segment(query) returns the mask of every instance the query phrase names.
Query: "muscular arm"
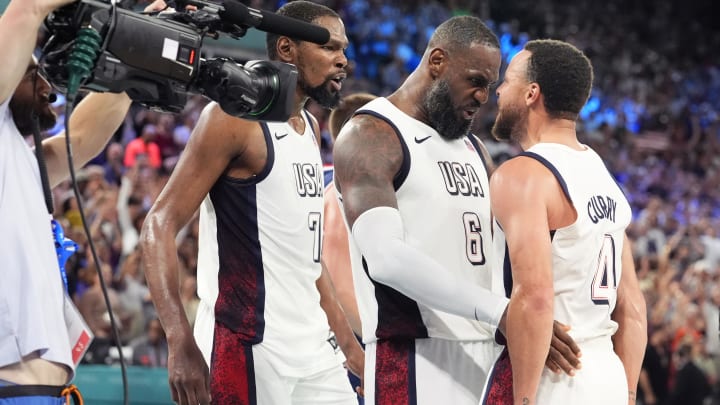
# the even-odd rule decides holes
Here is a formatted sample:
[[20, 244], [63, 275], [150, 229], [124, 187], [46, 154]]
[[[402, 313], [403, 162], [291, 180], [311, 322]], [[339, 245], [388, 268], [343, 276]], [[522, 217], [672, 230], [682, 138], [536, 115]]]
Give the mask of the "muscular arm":
[[247, 139], [255, 132], [261, 132], [258, 124], [231, 117], [222, 112], [217, 104], [211, 103], [204, 110], [181, 157], [168, 182], [148, 214], [143, 226], [140, 239], [146, 278], [160, 320], [166, 333], [169, 347], [169, 377], [174, 400], [182, 404], [209, 404], [209, 391], [207, 367], [193, 339], [191, 328], [183, 309], [179, 291], [178, 262], [175, 236], [196, 211], [212, 186], [225, 170], [233, 158], [241, 155]]
[[345, 314], [355, 334], [361, 336], [362, 332], [360, 318], [354, 290], [353, 278], [349, 254], [348, 236], [345, 224], [341, 215], [340, 208], [336, 198], [336, 192], [334, 186], [330, 185], [325, 191], [324, 196], [323, 237], [322, 260], [327, 269], [335, 289], [337, 299]]
[[347, 366], [353, 373], [362, 379], [364, 374], [364, 353], [351, 328], [345, 315], [336, 298], [332, 281], [325, 265], [323, 264], [320, 278], [315, 282], [320, 295], [320, 304], [328, 319], [329, 325], [331, 329], [335, 334], [339, 346], [343, 352], [347, 360]]
[[[102, 151], [108, 141], [123, 121], [131, 103], [130, 98], [124, 93], [119, 94], [107, 93], [99, 94], [93, 93], [84, 98], [73, 112], [69, 121], [73, 160], [77, 170]], [[49, 178], [51, 187], [57, 185], [69, 176], [65, 132], [62, 135], [51, 137], [43, 141], [43, 150], [45, 154]]]
[[515, 404], [534, 403], [541, 375], [550, 346], [553, 329], [553, 285], [549, 215], [550, 207], [555, 201], [551, 196], [560, 190], [551, 173], [529, 158], [519, 157], [506, 162], [496, 170], [490, 181], [490, 191], [492, 210], [505, 235], [512, 267], [513, 286], [507, 313], [507, 344], [513, 369], [513, 385]]
[[410, 246], [405, 240], [405, 234], [396, 199], [393, 180], [401, 165], [403, 157], [400, 142], [391, 127], [383, 121], [367, 116], [361, 115], [355, 117], [343, 127], [334, 149], [336, 183], [343, 197], [344, 210], [354, 238], [366, 261], [372, 278], [399, 291], [405, 295], [432, 308], [472, 319], [482, 320], [496, 327], [507, 303], [505, 298], [493, 294], [488, 290], [453, 276], [436, 261], [423, 252]]
[[632, 255], [631, 244], [625, 235], [622, 254], [622, 277], [618, 286], [616, 306], [611, 318], [618, 323], [618, 330], [613, 337], [614, 350], [621, 360], [625, 369], [629, 393], [629, 405], [635, 404], [635, 395], [642, 366], [643, 359], [647, 342], [647, 321], [646, 306], [643, 294], [639, 287]]

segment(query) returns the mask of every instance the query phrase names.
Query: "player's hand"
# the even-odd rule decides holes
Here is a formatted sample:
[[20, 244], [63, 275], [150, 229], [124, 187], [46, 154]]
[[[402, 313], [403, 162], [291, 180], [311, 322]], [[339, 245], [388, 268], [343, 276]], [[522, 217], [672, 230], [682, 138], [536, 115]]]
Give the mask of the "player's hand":
[[201, 353], [192, 336], [192, 334], [182, 339], [176, 344], [169, 344], [168, 369], [169, 384], [171, 393], [171, 397], [174, 402], [179, 405], [210, 405], [210, 381], [209, 370]]
[[571, 376], [575, 374], [575, 370], [580, 369], [581, 365], [580, 359], [581, 355], [580, 349], [572, 338], [567, 333], [570, 327], [554, 320], [553, 329], [553, 335], [550, 350], [546, 362], [546, 366], [555, 373], [559, 373], [562, 371]]
[[356, 387], [355, 386], [355, 390], [360, 397], [364, 397], [364, 352], [358, 343], [357, 348], [349, 351], [349, 353], [345, 353], [346, 358], [345, 367], [351, 372], [359, 378], [361, 382], [360, 386]]

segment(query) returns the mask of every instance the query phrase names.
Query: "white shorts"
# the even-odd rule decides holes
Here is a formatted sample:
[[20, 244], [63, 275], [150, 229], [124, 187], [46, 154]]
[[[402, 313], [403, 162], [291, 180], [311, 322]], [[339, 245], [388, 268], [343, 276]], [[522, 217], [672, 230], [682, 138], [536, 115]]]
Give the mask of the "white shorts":
[[[211, 381], [211, 395], [215, 404], [250, 405], [357, 405], [357, 399], [348, 379], [347, 372], [339, 362], [328, 362], [329, 367], [302, 377], [290, 377], [279, 373], [275, 358], [267, 354], [260, 345], [250, 345], [242, 343], [237, 335], [228, 329], [214, 322], [214, 315], [206, 313], [202, 315], [199, 307], [195, 328], [196, 341], [210, 367]], [[209, 322], [212, 318], [214, 325]]]
[[491, 340], [468, 342], [453, 341], [431, 338], [408, 340], [383, 340], [367, 344], [365, 350], [365, 377], [364, 384], [366, 405], [433, 405], [442, 404], [465, 405], [477, 405], [480, 401], [484, 381], [501, 348]]
[[[582, 353], [582, 368], [576, 371], [575, 376], [569, 376], [564, 373], [556, 374], [545, 368], [542, 374], [535, 403], [539, 405], [554, 404], [613, 405], [628, 405], [628, 392], [627, 381], [624, 368], [619, 358], [613, 350], [612, 342], [610, 336], [606, 336], [578, 343]], [[496, 363], [488, 382], [486, 392], [483, 396], [483, 405], [500, 405], [513, 403], [512, 374], [509, 358], [505, 350]]]

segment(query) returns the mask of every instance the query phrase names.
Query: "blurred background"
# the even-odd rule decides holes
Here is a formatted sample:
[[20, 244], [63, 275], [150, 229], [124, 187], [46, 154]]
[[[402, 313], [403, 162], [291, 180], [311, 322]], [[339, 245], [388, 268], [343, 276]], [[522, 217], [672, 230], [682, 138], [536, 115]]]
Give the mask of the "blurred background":
[[[452, 15], [472, 14], [483, 18], [500, 38], [505, 66], [530, 38], [556, 38], [574, 43], [592, 59], [596, 75], [592, 95], [581, 115], [579, 137], [601, 154], [632, 204], [634, 219], [628, 231], [633, 244], [637, 271], [648, 304], [649, 340], [638, 396], [641, 404], [719, 404], [720, 343], [718, 339], [720, 295], [720, 68], [720, 25], [709, 0], [606, 0], [602, 1], [580, 0], [457, 0], [451, 1], [341, 0], [319, 2], [336, 10], [344, 19], [350, 43], [347, 53], [350, 64], [349, 78], [343, 86], [343, 95], [361, 91], [387, 96], [415, 68], [435, 27]], [[86, 213], [107, 280], [111, 280], [111, 301], [121, 323], [121, 337], [131, 368], [131, 403], [171, 403], [167, 395], [166, 342], [149, 297], [137, 251], [138, 231], [146, 213], [167, 180], [207, 100], [193, 96], [180, 115], [160, 114], [135, 105], [103, 154], [79, 173], [80, 188], [85, 201]], [[117, 351], [111, 348], [107, 311], [100, 295], [95, 263], [87, 252], [87, 241], [69, 184], [55, 188], [56, 218], [63, 223], [67, 235], [82, 247], [68, 264], [71, 294], [97, 337], [78, 374], [78, 384], [92, 403], [120, 403]], [[181, 290], [188, 318], [193, 322], [198, 301], [195, 281], [198, 228], [195, 217], [178, 237], [182, 274]], [[265, 58], [264, 33], [252, 29], [241, 39], [205, 40], [205, 56], [230, 56], [242, 61]], [[494, 97], [478, 113], [476, 129], [498, 163], [519, 153], [514, 145], [494, 142], [488, 133], [496, 112]], [[330, 112], [310, 103], [309, 108], [319, 118], [323, 132], [323, 159], [332, 165], [332, 142], [325, 123]], [[274, 11], [285, 1], [244, 1], [247, 6]], [[122, 1], [123, 6], [143, 9], [145, 1]], [[691, 370], [699, 373], [695, 379], [678, 378]], [[60, 115], [64, 112], [62, 96], [55, 104]], [[48, 136], [62, 130], [59, 124]], [[137, 147], [155, 143], [152, 149]], [[688, 391], [699, 398], [691, 401]], [[0, 0], [0, 11], [8, 1]]]

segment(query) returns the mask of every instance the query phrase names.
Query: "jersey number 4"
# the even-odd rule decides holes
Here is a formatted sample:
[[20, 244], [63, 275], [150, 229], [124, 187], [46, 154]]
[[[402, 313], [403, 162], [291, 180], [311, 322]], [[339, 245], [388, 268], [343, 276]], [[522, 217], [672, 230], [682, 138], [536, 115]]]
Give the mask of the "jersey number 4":
[[486, 260], [484, 253], [481, 223], [477, 214], [473, 212], [465, 212], [463, 215], [463, 221], [465, 230], [466, 244], [466, 251], [467, 259], [474, 265], [484, 265]]
[[599, 305], [609, 305], [611, 296], [617, 288], [617, 277], [615, 262], [616, 252], [614, 238], [607, 233], [604, 237], [602, 246], [598, 258], [598, 263], [593, 280], [591, 288], [591, 298], [594, 304]]

